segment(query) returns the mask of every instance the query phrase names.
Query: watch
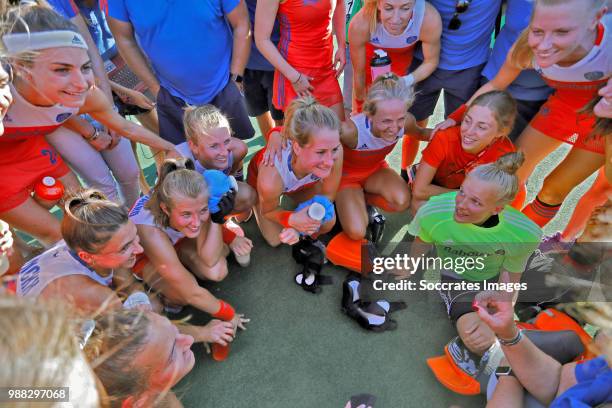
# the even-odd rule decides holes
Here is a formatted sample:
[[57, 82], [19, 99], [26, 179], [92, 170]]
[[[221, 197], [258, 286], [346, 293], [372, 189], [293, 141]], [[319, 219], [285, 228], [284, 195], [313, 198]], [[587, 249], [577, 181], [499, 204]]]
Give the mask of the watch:
[[236, 74], [230, 73], [230, 79], [237, 83], [242, 83], [243, 81], [243, 76]]
[[516, 377], [513, 371], [510, 366], [499, 366], [495, 371], [495, 375], [498, 381], [500, 377], [504, 377], [511, 376]]

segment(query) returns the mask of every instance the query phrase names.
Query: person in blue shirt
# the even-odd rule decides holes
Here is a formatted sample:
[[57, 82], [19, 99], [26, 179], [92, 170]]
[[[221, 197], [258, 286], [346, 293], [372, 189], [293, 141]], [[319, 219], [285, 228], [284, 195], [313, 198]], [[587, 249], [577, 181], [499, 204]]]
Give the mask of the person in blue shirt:
[[[244, 75], [244, 95], [249, 116], [256, 117], [260, 131], [265, 138], [271, 129], [276, 126], [281, 126], [283, 122], [284, 116], [283, 112], [275, 107], [272, 102], [274, 72], [274, 68], [259, 51], [256, 46], [252, 37], [250, 54]], [[254, 26], [254, 22], [257, 0], [246, 0], [251, 26]], [[280, 31], [278, 22], [276, 22], [271, 35], [271, 40], [276, 45], [280, 39]]]
[[138, 0], [108, 0], [108, 22], [120, 52], [131, 69], [145, 83], [156, 97], [161, 137], [175, 144], [179, 144], [185, 141], [182, 119], [183, 109], [187, 104], [194, 105], [213, 104], [230, 118], [231, 126], [237, 138], [248, 139], [254, 135], [254, 130], [250, 123], [241, 91], [244, 71], [250, 50], [250, 26], [247, 9], [244, 0], [213, 0], [204, 2], [197, 0], [185, 0], [174, 2], [163, 0], [150, 0], [145, 4]]

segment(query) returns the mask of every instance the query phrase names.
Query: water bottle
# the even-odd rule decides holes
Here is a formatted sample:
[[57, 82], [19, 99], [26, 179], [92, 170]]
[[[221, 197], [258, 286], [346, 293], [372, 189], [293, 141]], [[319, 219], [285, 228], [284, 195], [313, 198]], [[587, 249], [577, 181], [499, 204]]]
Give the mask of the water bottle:
[[62, 198], [65, 190], [63, 184], [58, 180], [50, 176], [46, 176], [39, 182], [35, 186], [34, 191], [37, 197], [47, 201], [56, 201]]
[[325, 216], [326, 211], [324, 206], [318, 202], [314, 202], [314, 203], [310, 205], [307, 212], [309, 217], [314, 220], [319, 221], [321, 221]]
[[372, 58], [370, 62], [371, 72], [372, 82], [379, 76], [391, 72], [391, 60], [387, 54], [384, 50], [376, 49]]

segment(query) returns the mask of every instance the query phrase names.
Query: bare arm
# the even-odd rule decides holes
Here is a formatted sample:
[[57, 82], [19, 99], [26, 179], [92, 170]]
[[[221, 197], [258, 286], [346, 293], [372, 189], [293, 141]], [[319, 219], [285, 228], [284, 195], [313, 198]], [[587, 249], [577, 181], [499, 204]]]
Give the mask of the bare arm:
[[489, 91], [500, 90], [505, 90], [518, 76], [523, 70], [513, 65], [510, 61], [510, 57], [514, 49], [513, 45], [508, 53], [505, 61], [495, 77], [477, 90], [467, 103], [468, 105], [478, 96]]
[[345, 0], [336, 0], [336, 4], [332, 20], [333, 29], [338, 46], [334, 57], [334, 68], [336, 71], [336, 77], [340, 76], [346, 64], [346, 49], [344, 45], [346, 44], [345, 31], [346, 21]]
[[128, 22], [124, 22], [113, 18], [109, 16], [107, 20], [120, 53], [122, 57], [133, 72], [145, 83], [152, 93], [156, 96], [160, 87], [159, 82], [150, 68], [145, 57], [135, 39], [132, 24]]
[[283, 192], [283, 185], [280, 176], [274, 167], [260, 166], [257, 181], [257, 188], [259, 203], [262, 213], [266, 218], [283, 226], [282, 216], [285, 211], [279, 205], [280, 199]]
[[413, 196], [419, 200], [428, 200], [430, 197], [456, 190], [438, 186], [432, 183], [436, 173], [437, 169], [422, 161], [419, 165], [413, 185]]
[[90, 34], [87, 26], [82, 16], [77, 13], [74, 17], [69, 20], [76, 25], [79, 31], [83, 37], [88, 47], [88, 53], [90, 57], [94, 74], [96, 78], [96, 84], [104, 93], [111, 103], [113, 100], [111, 86], [107, 77], [102, 58], [99, 51]]
[[142, 245], [149, 260], [163, 280], [163, 284], [171, 288], [172, 292], [184, 302], [193, 306], [210, 314], [214, 314], [219, 310], [220, 304], [218, 299], [207, 290], [199, 285], [193, 274], [188, 271], [180, 261], [172, 244], [164, 232], [153, 226], [137, 225], [138, 232]]
[[296, 82], [300, 74], [297, 70], [292, 67], [282, 56], [270, 38], [273, 28], [275, 19], [270, 17], [277, 14], [279, 4], [279, 0], [258, 0], [255, 17], [255, 42], [258, 49], [265, 58], [279, 71], [292, 82]]
[[69, 275], [55, 280], [48, 285], [41, 293], [41, 297], [45, 299], [61, 299], [74, 305], [80, 311], [86, 313], [93, 313], [97, 311], [109, 309], [121, 309], [122, 303], [117, 294], [113, 290], [94, 281], [89, 277], [82, 275]]
[[439, 62], [440, 48], [440, 38], [442, 31], [442, 23], [440, 15], [435, 8], [426, 2], [426, 9], [423, 24], [421, 28], [420, 37], [424, 57], [423, 61], [412, 73], [415, 83], [425, 79], [433, 73], [437, 67]]
[[519, 408], [523, 407], [524, 392], [523, 388], [518, 379], [512, 376], [503, 376], [499, 378], [491, 399], [487, 403], [486, 408]]
[[114, 111], [110, 102], [106, 100], [101, 92], [96, 89], [92, 89], [79, 113], [88, 113], [95, 119], [110, 129], [132, 141], [141, 143], [151, 147], [169, 152], [175, 152], [174, 145], [143, 127], [133, 122], [127, 120]]
[[354, 16], [350, 23], [348, 32], [349, 40], [351, 62], [353, 67], [353, 94], [352, 96], [354, 100], [363, 102], [366, 96], [366, 75], [365, 70], [367, 69], [366, 64], [366, 45], [370, 36], [368, 24], [364, 14], [363, 8]]
[[251, 39], [251, 30], [247, 7], [244, 0], [240, 0], [239, 4], [226, 16], [233, 30], [233, 43], [232, 56], [230, 68], [230, 72], [233, 74], [243, 75], [247, 63], [249, 58]]

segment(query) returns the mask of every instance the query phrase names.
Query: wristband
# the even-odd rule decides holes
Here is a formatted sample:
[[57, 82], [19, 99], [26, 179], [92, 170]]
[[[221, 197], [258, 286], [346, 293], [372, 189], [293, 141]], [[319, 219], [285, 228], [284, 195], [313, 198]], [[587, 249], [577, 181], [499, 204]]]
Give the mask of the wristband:
[[414, 85], [416, 81], [415, 82], [415, 78], [413, 74], [409, 74], [409, 75], [404, 76], [403, 75], [402, 80], [406, 86], [410, 86], [409, 87]]
[[99, 135], [99, 130], [95, 127], [94, 126], [93, 131], [88, 137], [82, 135], [83, 138], [88, 141], [93, 141], [97, 139]]
[[518, 329], [518, 331], [517, 335], [513, 338], [508, 340], [497, 337], [497, 338], [499, 342], [502, 346], [507, 346], [507, 347], [516, 345], [517, 344], [522, 340], [523, 336], [523, 334], [522, 329]]
[[140, 291], [133, 292], [124, 302], [122, 307], [125, 309], [133, 309], [141, 305], [152, 306], [148, 297], [144, 292]]
[[468, 108], [467, 104], [462, 104], [459, 108], [449, 115], [448, 118], [453, 120], [457, 123], [455, 124], [460, 124], [462, 121], [464, 116], [467, 111]]
[[220, 307], [218, 311], [214, 314], [212, 316], [219, 319], [226, 321], [230, 321], [234, 318], [235, 314], [233, 307], [229, 304], [222, 300], [219, 301]]
[[276, 126], [269, 130], [265, 138], [266, 141], [269, 140], [270, 137], [273, 132], [278, 132], [282, 134], [283, 126]]
[[278, 217], [278, 221], [283, 227], [288, 228], [292, 228], [289, 224], [289, 220], [290, 216], [294, 213], [291, 211], [283, 211], [279, 213]]
[[231, 230], [224, 224], [222, 226], [222, 239], [224, 243], [228, 245], [232, 243], [237, 236], [237, 234]]

